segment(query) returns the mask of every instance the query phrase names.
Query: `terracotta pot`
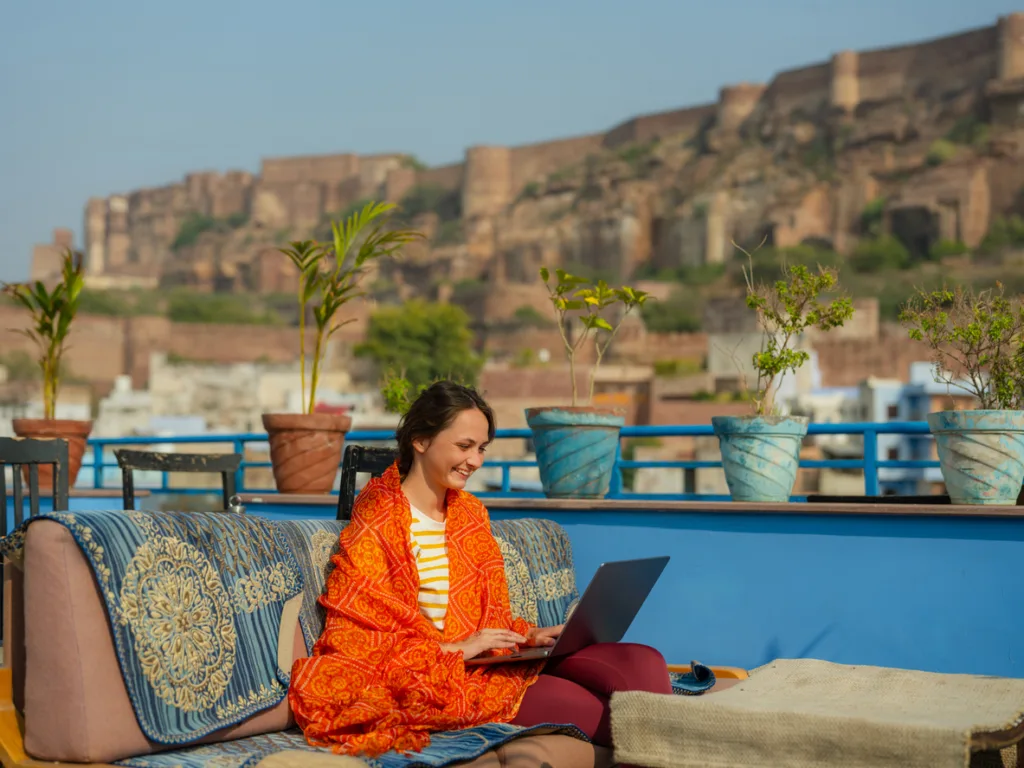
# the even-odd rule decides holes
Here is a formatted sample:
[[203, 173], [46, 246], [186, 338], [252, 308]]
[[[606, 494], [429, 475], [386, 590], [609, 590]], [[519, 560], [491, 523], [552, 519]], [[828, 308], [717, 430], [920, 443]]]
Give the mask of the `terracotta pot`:
[[[18, 418], [12, 420], [13, 431], [19, 437], [36, 439], [63, 438], [68, 442], [69, 464], [69, 488], [74, 486], [80, 469], [88, 438], [93, 425], [92, 421], [58, 419], [44, 419]], [[53, 467], [49, 465], [39, 465], [38, 470], [40, 489], [46, 493], [52, 488]], [[27, 483], [28, 475], [28, 467], [23, 467], [23, 474]]]
[[345, 435], [351, 428], [351, 417], [343, 414], [316, 413], [312, 414], [263, 414], [262, 421], [268, 434], [273, 472], [278, 492], [297, 494], [330, 493], [340, 466]]

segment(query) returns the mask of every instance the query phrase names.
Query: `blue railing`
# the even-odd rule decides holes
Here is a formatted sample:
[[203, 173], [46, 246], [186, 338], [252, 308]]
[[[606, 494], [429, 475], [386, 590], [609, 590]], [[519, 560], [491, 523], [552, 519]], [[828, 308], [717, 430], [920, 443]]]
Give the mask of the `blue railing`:
[[[928, 423], [920, 422], [863, 423], [811, 423], [808, 436], [833, 435], [860, 436], [863, 441], [863, 457], [852, 459], [802, 460], [799, 466], [810, 468], [862, 470], [864, 475], [864, 494], [875, 497], [880, 491], [879, 469], [922, 470], [939, 466], [936, 460], [907, 460], [879, 459], [879, 437], [885, 435], [929, 435]], [[229, 446], [231, 451], [244, 454], [246, 445], [263, 444], [266, 451], [266, 433], [160, 437], [93, 438], [90, 442], [90, 453], [85, 458], [77, 487], [111, 488], [120, 487], [120, 481], [105, 482], [106, 470], [118, 467], [110, 451], [120, 446], [211, 444]], [[657, 468], [681, 470], [720, 467], [721, 461], [647, 461], [622, 459], [621, 445], [610, 491], [609, 498], [710, 498], [696, 494], [636, 494], [623, 488], [622, 469]], [[623, 439], [649, 438], [708, 437], [714, 434], [711, 425], [626, 426], [621, 433]], [[501, 469], [500, 490], [478, 494], [482, 496], [537, 496], [536, 492], [513, 491], [512, 468], [535, 467], [537, 462], [522, 460], [487, 459], [486, 466]], [[255, 488], [245, 485], [246, 469], [270, 468], [270, 461], [243, 461], [236, 476], [236, 485], [240, 492], [273, 492], [273, 488]], [[392, 441], [394, 436], [391, 430], [349, 432], [346, 443], [370, 443]], [[170, 487], [167, 473], [162, 473], [161, 481], [151, 490], [169, 493], [211, 493], [210, 489]], [[530, 429], [504, 429], [497, 432], [497, 439], [531, 439]], [[91, 486], [88, 477], [89, 469], [92, 475]]]

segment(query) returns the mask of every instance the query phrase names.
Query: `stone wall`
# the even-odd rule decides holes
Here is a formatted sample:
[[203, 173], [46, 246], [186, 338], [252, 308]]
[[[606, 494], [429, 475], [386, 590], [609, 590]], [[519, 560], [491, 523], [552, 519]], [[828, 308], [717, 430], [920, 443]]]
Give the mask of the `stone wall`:
[[696, 132], [708, 120], [715, 116], [717, 109], [716, 103], [639, 116], [616, 126], [604, 134], [603, 141], [604, 146], [613, 148], [634, 143], [641, 143], [663, 138], [675, 134]]
[[[272, 326], [175, 323], [164, 317], [144, 316], [121, 318], [82, 314], [77, 317], [67, 343], [65, 360], [72, 378], [97, 385], [109, 385], [118, 375], [129, 374], [136, 388], [144, 388], [148, 382], [151, 352], [161, 352], [177, 355], [183, 360], [218, 363], [253, 362], [287, 363], [299, 359], [299, 336], [297, 328]], [[22, 350], [33, 356], [38, 355], [35, 344], [18, 331], [30, 327], [30, 318], [27, 311], [4, 303], [0, 308], [0, 351]], [[356, 301], [344, 315], [356, 321], [337, 331], [332, 338], [332, 349], [347, 350], [364, 337], [370, 309], [370, 304]], [[312, 350], [313, 330], [307, 329], [307, 350]]]

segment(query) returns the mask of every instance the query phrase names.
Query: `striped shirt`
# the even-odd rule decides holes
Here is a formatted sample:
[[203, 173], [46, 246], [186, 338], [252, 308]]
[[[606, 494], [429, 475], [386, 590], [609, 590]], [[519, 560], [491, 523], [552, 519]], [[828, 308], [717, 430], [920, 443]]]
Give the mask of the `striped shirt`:
[[446, 547], [445, 522], [433, 520], [415, 507], [411, 507], [412, 519], [410, 536], [413, 553], [416, 559], [420, 582], [418, 601], [420, 610], [439, 630], [443, 631], [447, 612], [449, 583], [449, 565]]

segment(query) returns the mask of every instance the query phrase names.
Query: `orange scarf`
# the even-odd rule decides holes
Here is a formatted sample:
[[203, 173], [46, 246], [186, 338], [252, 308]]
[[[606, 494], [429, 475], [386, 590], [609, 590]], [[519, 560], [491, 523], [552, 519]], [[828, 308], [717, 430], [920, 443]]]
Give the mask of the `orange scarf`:
[[331, 746], [336, 753], [374, 756], [390, 750], [419, 751], [430, 743], [430, 732], [461, 729], [490, 722], [508, 722], [515, 718], [526, 689], [536, 680], [543, 663], [524, 663], [466, 668], [461, 653], [442, 651], [440, 643], [459, 642], [481, 628], [505, 628], [525, 635], [532, 625], [511, 614], [502, 556], [490, 529], [489, 516], [483, 504], [468, 492], [448, 491], [446, 529], [449, 564], [449, 603], [443, 634], [421, 613], [418, 604], [419, 577], [410, 542], [411, 513], [395, 463], [378, 479], [371, 480], [359, 493], [349, 525], [340, 533], [340, 550], [320, 601], [327, 611], [326, 625], [310, 657], [293, 663], [289, 698], [297, 723], [312, 746]]

